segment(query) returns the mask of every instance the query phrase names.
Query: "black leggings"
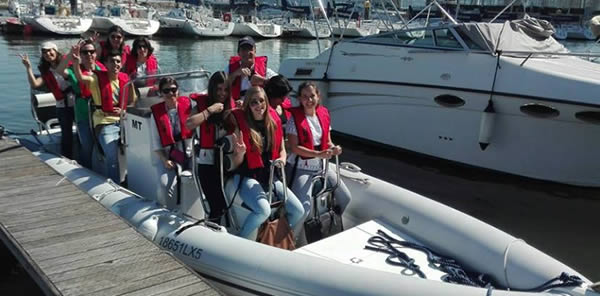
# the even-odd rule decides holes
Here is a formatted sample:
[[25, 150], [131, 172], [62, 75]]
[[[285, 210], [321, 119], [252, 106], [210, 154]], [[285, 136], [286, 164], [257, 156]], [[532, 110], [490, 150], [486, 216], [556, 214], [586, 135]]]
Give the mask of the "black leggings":
[[210, 211], [209, 220], [215, 222], [219, 222], [219, 220], [226, 208], [226, 203], [221, 188], [220, 173], [217, 166], [213, 165], [198, 164], [198, 174], [202, 190], [210, 206]]
[[73, 133], [74, 111], [74, 107], [57, 107], [56, 111], [61, 131], [61, 154], [69, 159], [73, 159], [73, 150], [72, 152], [73, 144]]

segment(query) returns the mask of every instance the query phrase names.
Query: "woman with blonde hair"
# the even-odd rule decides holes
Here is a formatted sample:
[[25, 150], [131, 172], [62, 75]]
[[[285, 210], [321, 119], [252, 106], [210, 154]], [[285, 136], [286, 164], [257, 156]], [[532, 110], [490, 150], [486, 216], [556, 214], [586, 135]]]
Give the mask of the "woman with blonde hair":
[[[284, 164], [287, 156], [284, 146], [283, 133], [281, 122], [277, 113], [269, 106], [269, 102], [264, 90], [260, 87], [250, 87], [247, 92], [241, 109], [236, 109], [232, 111], [237, 124], [237, 128], [234, 134], [234, 163], [237, 167], [235, 176], [228, 181], [227, 192], [231, 194], [237, 191], [245, 203], [252, 211], [246, 219], [240, 231], [239, 236], [247, 238], [267, 219], [271, 212], [268, 196], [270, 163], [275, 160]], [[292, 229], [300, 221], [304, 214], [304, 210], [301, 204], [292, 191], [284, 187], [280, 180], [275, 180], [273, 185], [275, 196], [282, 198], [286, 189], [287, 198], [285, 203], [286, 217]]]

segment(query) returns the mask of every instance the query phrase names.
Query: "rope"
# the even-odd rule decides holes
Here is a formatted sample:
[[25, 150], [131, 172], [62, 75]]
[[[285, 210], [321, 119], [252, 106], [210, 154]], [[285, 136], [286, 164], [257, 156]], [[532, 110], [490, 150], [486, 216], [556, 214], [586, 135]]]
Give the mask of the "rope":
[[416, 243], [398, 240], [391, 237], [382, 230], [377, 230], [378, 235], [372, 237], [368, 240], [368, 244], [365, 249], [391, 254], [385, 259], [388, 264], [406, 267], [417, 274], [422, 278], [426, 278], [425, 274], [421, 271], [419, 266], [414, 263], [414, 259], [397, 249], [401, 247], [415, 249], [421, 251], [427, 255], [428, 262], [437, 269], [447, 274], [440, 279], [445, 282], [460, 284], [478, 287], [491, 287], [486, 275], [480, 274], [474, 277], [466, 272], [454, 259], [441, 256], [435, 253], [426, 247]]

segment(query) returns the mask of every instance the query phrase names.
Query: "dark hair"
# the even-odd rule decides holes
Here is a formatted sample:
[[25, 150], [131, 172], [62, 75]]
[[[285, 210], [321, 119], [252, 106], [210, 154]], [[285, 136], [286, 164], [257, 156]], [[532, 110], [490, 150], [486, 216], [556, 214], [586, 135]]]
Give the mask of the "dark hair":
[[89, 39], [85, 39], [82, 44], [81, 43], [80, 49], [84, 47], [84, 46], [91, 45], [93, 46], [96, 51], [96, 46], [95, 42], [91, 39], [87, 38]]
[[178, 84], [174, 77], [170, 76], [168, 76], [160, 79], [158, 86], [159, 86], [159, 90], [162, 91], [163, 86], [168, 85], [174, 84], [174, 85], [178, 87]]
[[[41, 74], [43, 74], [50, 70], [50, 68], [52, 65], [52, 64], [44, 59], [43, 54], [40, 59], [40, 61], [38, 65], [38, 70], [39, 70]], [[56, 53], [56, 62], [57, 64], [61, 62], [63, 55], [63, 54], [56, 50], [54, 50]]]
[[301, 91], [305, 88], [309, 87], [313, 87], [315, 90], [317, 94], [321, 94], [320, 93], [319, 89], [315, 83], [316, 82], [310, 81], [305, 81], [298, 87], [297, 96], [300, 97], [301, 93]]
[[287, 95], [292, 91], [292, 87], [290, 85], [289, 81], [282, 75], [278, 75], [269, 79], [264, 88], [267, 95], [269, 99], [283, 97]]
[[137, 58], [137, 50], [138, 50], [140, 46], [145, 45], [148, 49], [148, 56], [152, 55], [154, 49], [149, 41], [150, 40], [146, 37], [141, 36], [141, 37], [136, 38], [133, 43], [131, 53], [133, 56]]
[[121, 54], [122, 53], [118, 50], [112, 49], [114, 50], [111, 50], [107, 53], [105, 57], [106, 57], [106, 61], [111, 58], [115, 56], [120, 56], [118, 57], [122, 58]]
[[226, 98], [223, 103], [224, 107], [223, 112], [218, 113], [211, 116], [208, 120], [210, 123], [214, 123], [221, 122], [223, 118], [223, 115], [226, 110], [230, 110], [233, 106], [231, 106], [231, 94], [229, 85], [226, 83], [227, 79], [227, 74], [223, 71], [216, 72], [210, 77], [208, 87], [208, 96], [207, 105], [210, 106], [216, 102], [217, 90], [219, 84], [225, 84], [227, 88], [229, 94], [229, 98]]
[[121, 52], [125, 43], [125, 42], [124, 38], [125, 34], [124, 30], [119, 26], [118, 25], [114, 25], [109, 28], [106, 43], [105, 42], [106, 49], [110, 50], [112, 49], [110, 39], [110, 35], [113, 33], [117, 33], [123, 36], [122, 40], [121, 38], [121, 43], [119, 48], [117, 49]]

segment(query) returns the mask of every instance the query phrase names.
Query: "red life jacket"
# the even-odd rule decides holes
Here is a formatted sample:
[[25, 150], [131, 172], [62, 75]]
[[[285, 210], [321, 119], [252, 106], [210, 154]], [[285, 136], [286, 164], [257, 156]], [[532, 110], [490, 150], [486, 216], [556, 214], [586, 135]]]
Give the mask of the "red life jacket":
[[[241, 109], [234, 109], [232, 112], [236, 119], [239, 128], [242, 133], [244, 142], [246, 149], [245, 157], [247, 161], [248, 168], [251, 169], [263, 168], [264, 166], [261, 155], [257, 149], [253, 147], [250, 141], [251, 138], [250, 133], [250, 129], [246, 119], [244, 111]], [[283, 137], [283, 131], [280, 119], [276, 111], [269, 106], [269, 115], [276, 125], [275, 132], [271, 149], [271, 159], [274, 160], [280, 157], [281, 144]]]
[[[158, 130], [162, 146], [165, 147], [175, 144], [175, 139], [169, 117], [167, 113], [166, 102], [162, 102], [153, 105], [151, 108]], [[191, 102], [189, 98], [184, 96], [177, 97], [177, 110], [181, 131], [181, 139], [188, 139], [192, 137], [193, 133], [187, 129], [185, 124], [191, 112]]]
[[[291, 112], [294, 117], [294, 122], [296, 127], [298, 138], [298, 144], [304, 147], [310, 149], [314, 151], [313, 138], [308, 121], [306, 115], [302, 106], [298, 106], [290, 109]], [[329, 147], [330, 116], [328, 111], [324, 106], [319, 105], [316, 109], [316, 116], [318, 117], [322, 131], [321, 146], [321, 151], [327, 150]]]
[[64, 99], [64, 95], [58, 84], [54, 75], [51, 70], [49, 70], [42, 73], [42, 78], [45, 84], [50, 90], [54, 96], [54, 97], [56, 101], [60, 101]]
[[[87, 86], [83, 81], [78, 81], [79, 85], [80, 93], [81, 98], [88, 98], [92, 96], [91, 92]], [[98, 61], [96, 61], [95, 68], [94, 70], [105, 71], [106, 71], [106, 69], [104, 65]], [[93, 69], [92, 71], [81, 68], [83, 76], [84, 75], [91, 75], [92, 72], [93, 74]]]
[[[100, 60], [101, 61], [105, 62], [106, 57], [107, 59], [108, 54], [112, 49], [109, 42], [105, 41], [100, 41], [99, 43], [102, 50]], [[131, 50], [129, 45], [123, 44], [123, 45], [121, 53], [121, 64], [124, 66], [127, 60], [127, 56], [130, 54]]]
[[[254, 72], [259, 75], [266, 77], [267, 67], [267, 56], [261, 56], [259, 57], [255, 57], [254, 66]], [[233, 82], [231, 86], [231, 95], [234, 100], [240, 99], [241, 85], [241, 78], [237, 77]], [[229, 75], [241, 67], [240, 61], [242, 59], [238, 56], [234, 56], [230, 58], [229, 65]]]
[[290, 109], [292, 108], [292, 104], [289, 98], [289, 97], [286, 96], [281, 104], [281, 106], [285, 115], [288, 121], [290, 119], [291, 115]]
[[[114, 113], [114, 105], [112, 96], [113, 92], [111, 84], [108, 76], [108, 72], [104, 71], [94, 71], [98, 78], [98, 85], [100, 90], [102, 106], [102, 110], [105, 112]], [[129, 77], [125, 73], [119, 72], [117, 77], [119, 81], [119, 102], [118, 106], [124, 110], [125, 110], [128, 102], [125, 102], [124, 89], [125, 84], [129, 81]]]
[[[126, 63], [122, 64], [124, 65], [124, 72], [130, 75], [133, 73], [137, 73], [137, 59], [134, 55], [130, 53], [127, 58]], [[158, 63], [156, 57], [153, 55], [151, 55], [147, 58], [146, 63], [146, 73], [142, 73], [145, 75], [153, 75], [158, 73]]]

